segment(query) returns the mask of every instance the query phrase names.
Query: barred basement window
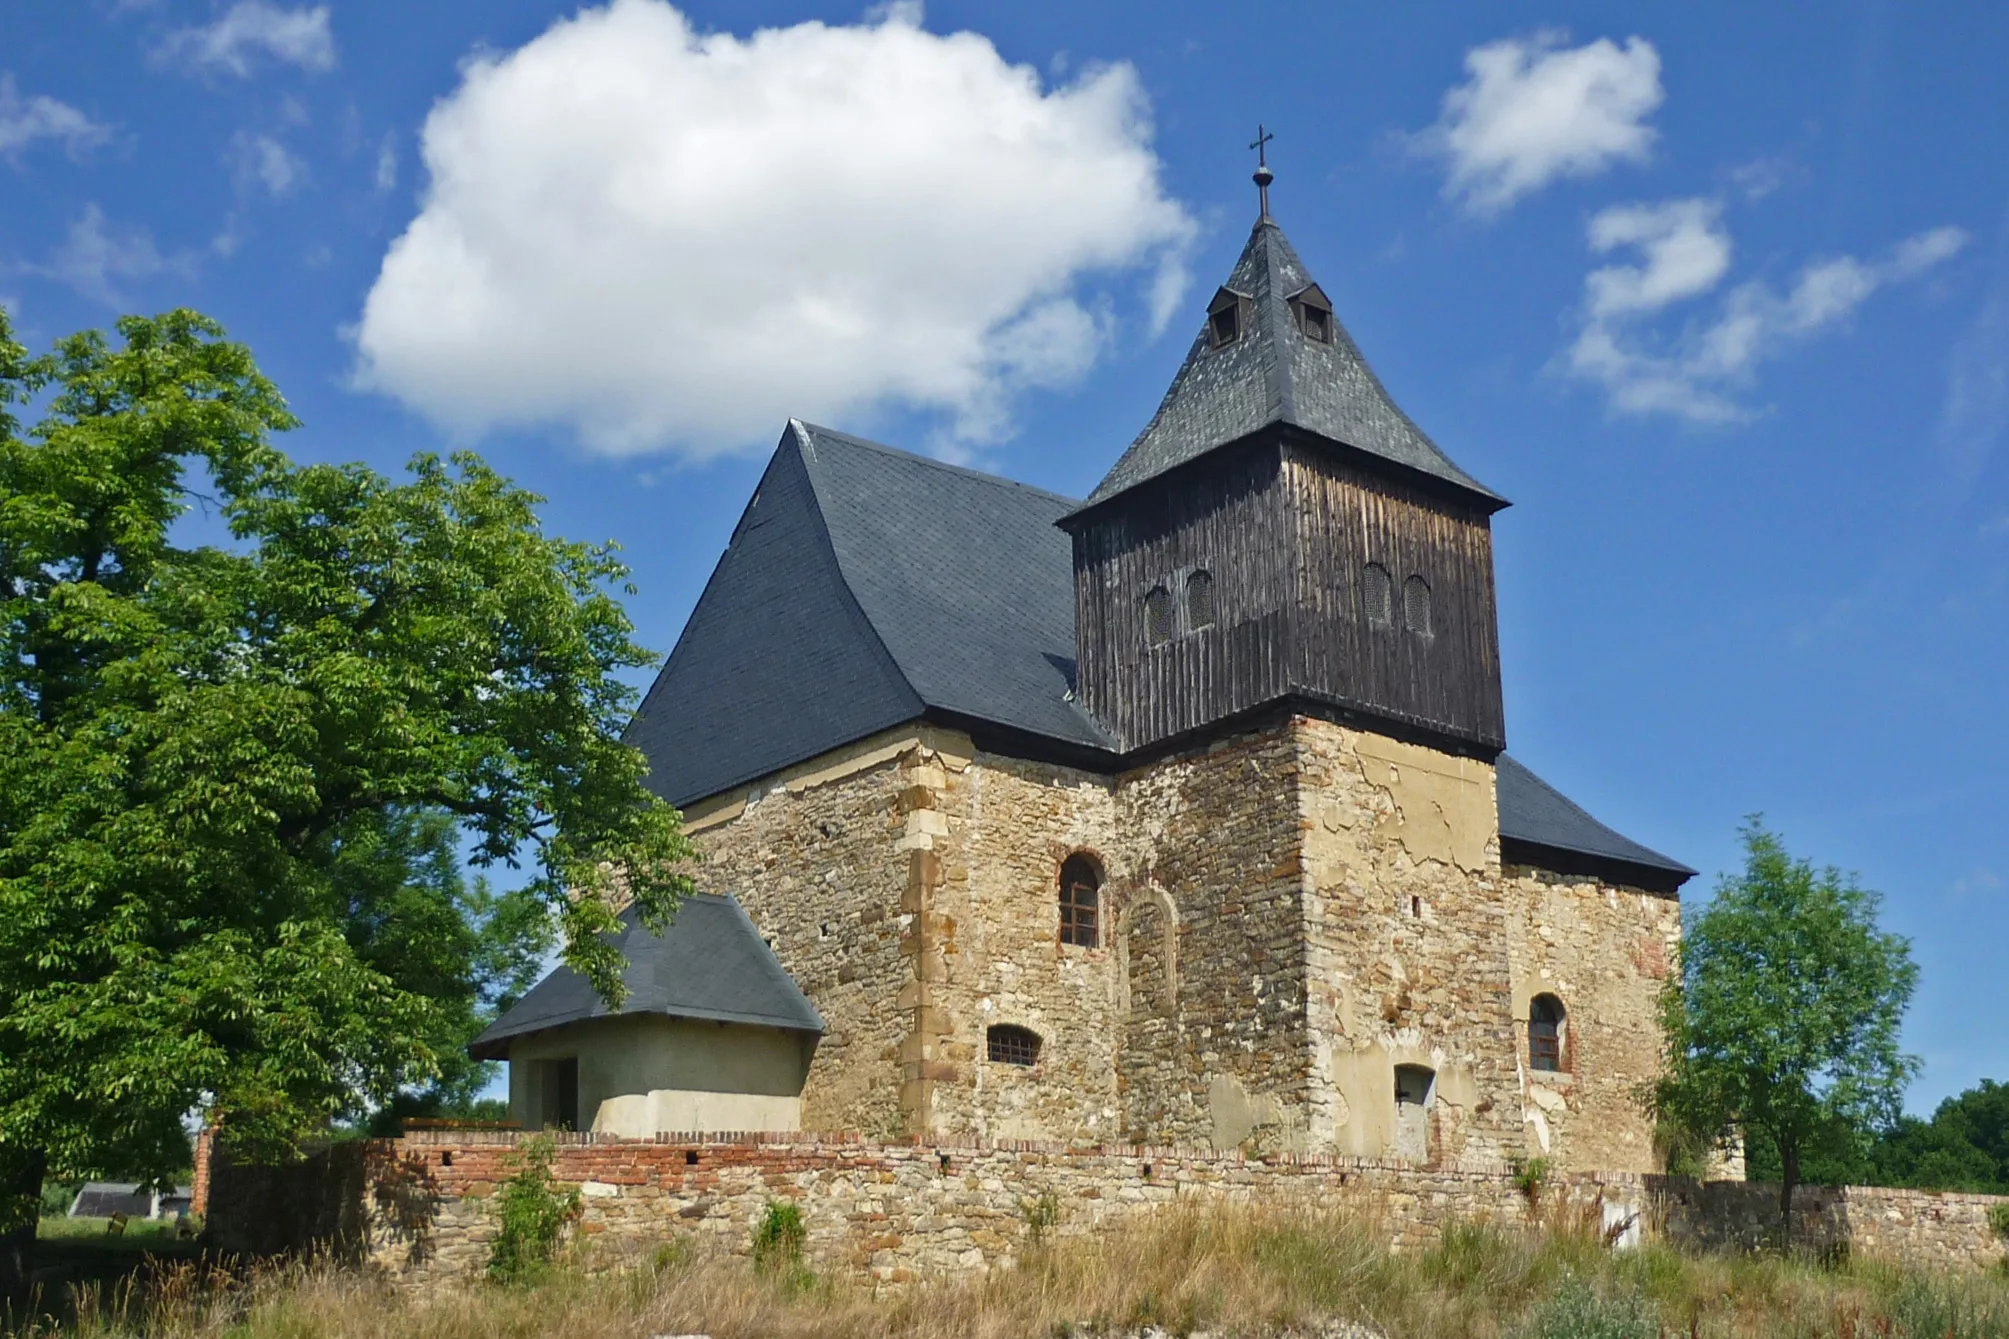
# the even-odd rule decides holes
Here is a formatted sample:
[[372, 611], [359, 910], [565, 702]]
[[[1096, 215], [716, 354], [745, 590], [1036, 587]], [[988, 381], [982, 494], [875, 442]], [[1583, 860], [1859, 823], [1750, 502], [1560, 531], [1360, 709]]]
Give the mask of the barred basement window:
[[987, 1052], [990, 1062], [1030, 1067], [1036, 1063], [1041, 1049], [1041, 1038], [1029, 1029], [1014, 1025], [995, 1025], [987, 1029]]
[[1081, 853], [1067, 858], [1061, 867], [1059, 895], [1059, 937], [1062, 944], [1093, 948], [1099, 946], [1099, 889], [1101, 875], [1093, 860]]
[[1393, 597], [1392, 576], [1386, 568], [1376, 563], [1369, 563], [1364, 570], [1363, 593], [1366, 615], [1370, 624], [1377, 627], [1388, 627], [1392, 625], [1393, 611]]
[[1172, 596], [1164, 586], [1156, 586], [1147, 593], [1143, 600], [1147, 640], [1152, 645], [1161, 645], [1171, 640], [1174, 632], [1174, 609]]
[[1426, 637], [1432, 636], [1431, 601], [1431, 591], [1429, 586], [1420, 576], [1412, 575], [1404, 583], [1404, 613], [1405, 625], [1408, 631]]
[[1195, 630], [1213, 625], [1215, 618], [1214, 595], [1214, 580], [1209, 571], [1197, 570], [1188, 577], [1186, 587], [1188, 630]]

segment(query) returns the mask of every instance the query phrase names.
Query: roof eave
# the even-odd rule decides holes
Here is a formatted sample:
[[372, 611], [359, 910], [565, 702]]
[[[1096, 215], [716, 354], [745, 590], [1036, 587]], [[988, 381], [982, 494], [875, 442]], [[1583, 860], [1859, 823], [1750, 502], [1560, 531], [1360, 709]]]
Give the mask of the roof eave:
[[1056, 526], [1070, 534], [1077, 534], [1090, 516], [1101, 514], [1119, 499], [1129, 498], [1146, 487], [1180, 475], [1233, 449], [1263, 442], [1266, 438], [1285, 439], [1334, 453], [1342, 460], [1387, 474], [1420, 489], [1473, 507], [1489, 517], [1512, 505], [1510, 501], [1473, 480], [1470, 485], [1352, 445], [1303, 426], [1287, 418], [1274, 418], [1256, 429], [1214, 445], [1163, 470], [1144, 477], [1109, 494], [1087, 500], [1055, 521]]
[[1671, 860], [1664, 864], [1652, 864], [1572, 847], [1527, 839], [1501, 832], [1501, 857], [1504, 864], [1522, 864], [1564, 875], [1582, 875], [1660, 895], [1678, 896], [1680, 888], [1698, 872]]
[[632, 1017], [657, 1017], [765, 1028], [821, 1038], [828, 1033], [827, 1025], [820, 1020], [813, 1029], [796, 1021], [691, 1008], [625, 1010], [617, 1014], [598, 1014], [512, 1031], [497, 1037], [480, 1036], [466, 1048], [470, 1058], [481, 1061], [503, 1061], [508, 1059], [508, 1046], [516, 1041], [573, 1027]]

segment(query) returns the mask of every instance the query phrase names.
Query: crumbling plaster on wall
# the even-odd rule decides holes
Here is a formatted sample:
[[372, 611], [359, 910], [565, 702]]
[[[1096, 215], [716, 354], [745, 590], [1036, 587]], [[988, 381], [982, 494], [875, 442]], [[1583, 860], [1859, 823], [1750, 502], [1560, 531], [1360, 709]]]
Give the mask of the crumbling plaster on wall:
[[1395, 1067], [1421, 1064], [1437, 1075], [1429, 1117], [1429, 1157], [1442, 1165], [1496, 1167], [1521, 1152], [1520, 1101], [1513, 1070], [1493, 772], [1487, 764], [1319, 720], [1300, 718], [1293, 725], [1303, 757], [1301, 797], [1307, 883], [1305, 933], [1310, 959], [1309, 1033], [1319, 1040], [1309, 1119], [1314, 1147], [1346, 1155], [1381, 1156], [1395, 1144]]
[[[1619, 887], [1591, 878], [1516, 866], [1506, 872], [1510, 898], [1507, 939], [1513, 972], [1512, 997], [1532, 1154], [1545, 1155], [1567, 1170], [1654, 1171], [1663, 1161], [1654, 1145], [1652, 1122], [1640, 1104], [1641, 1089], [1660, 1072], [1662, 1037], [1658, 1020], [1660, 995], [1678, 958], [1681, 929], [1678, 900], [1672, 896]], [[1561, 1072], [1536, 1071], [1528, 1065], [1527, 1025], [1533, 1000], [1539, 994], [1553, 994], [1567, 1010]]]
[[[1658, 1062], [1650, 999], [1679, 936], [1675, 902], [1500, 864], [1494, 776], [1489, 764], [1302, 716], [1109, 776], [981, 751], [958, 732], [916, 725], [825, 755], [700, 809], [692, 827], [708, 861], [704, 887], [737, 893], [832, 1026], [803, 1095], [805, 1127], [1094, 1144], [1119, 1138], [1272, 1152], [1386, 1156], [1394, 1146], [1394, 1067], [1414, 1063], [1435, 1071], [1429, 1158], [1444, 1166], [1489, 1167], [1560, 1148], [1573, 1166], [1651, 1167], [1651, 1132], [1618, 1103]], [[1058, 943], [1058, 870], [1073, 852], [1090, 853], [1104, 872], [1099, 946]], [[1574, 1075], [1532, 1080], [1524, 1062], [1527, 1000], [1552, 988], [1569, 1004]], [[1045, 1039], [1035, 1066], [991, 1063], [985, 1029], [1010, 1022]], [[1624, 1036], [1580, 1040], [1608, 1023]]]

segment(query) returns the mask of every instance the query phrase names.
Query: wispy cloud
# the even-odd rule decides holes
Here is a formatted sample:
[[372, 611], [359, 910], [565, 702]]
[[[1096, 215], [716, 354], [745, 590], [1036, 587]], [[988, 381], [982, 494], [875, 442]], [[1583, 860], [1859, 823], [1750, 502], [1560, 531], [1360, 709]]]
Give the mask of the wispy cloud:
[[158, 62], [202, 74], [227, 73], [241, 78], [250, 76], [261, 59], [291, 64], [309, 71], [324, 71], [336, 65], [336, 53], [327, 6], [287, 8], [261, 0], [239, 0], [211, 24], [174, 30], [154, 51]]
[[272, 197], [286, 197], [306, 180], [307, 170], [304, 161], [273, 135], [241, 131], [233, 137], [229, 157], [242, 190], [254, 183], [261, 184]]
[[0, 157], [17, 162], [22, 152], [37, 142], [52, 141], [61, 144], [73, 158], [108, 140], [111, 129], [68, 104], [44, 95], [21, 96], [12, 73], [0, 73]]
[[374, 177], [376, 190], [381, 193], [390, 191], [395, 187], [398, 175], [399, 161], [395, 133], [387, 133], [379, 144], [376, 160]]
[[1565, 34], [1550, 31], [1523, 38], [1511, 38], [1470, 49], [1464, 60], [1470, 79], [1446, 92], [1438, 122], [1411, 139], [1414, 147], [1449, 163], [1444, 194], [1478, 216], [1493, 215], [1560, 177], [1590, 177], [1622, 162], [1643, 162], [1649, 157], [1657, 132], [1645, 121], [1664, 100], [1659, 55], [1650, 42], [1633, 36], [1620, 45], [1602, 38], [1579, 47], [1564, 47]]
[[1845, 255], [1807, 263], [1783, 291], [1757, 279], [1739, 285], [1723, 296], [1712, 318], [1689, 322], [1672, 336], [1655, 330], [1652, 321], [1670, 307], [1715, 292], [1730, 271], [1733, 249], [1718, 200], [1697, 198], [1609, 207], [1589, 224], [1589, 244], [1600, 255], [1630, 250], [1638, 260], [1599, 267], [1587, 276], [1580, 332], [1564, 357], [1569, 373], [1603, 386], [1615, 413], [1666, 414], [1703, 423], [1743, 420], [1753, 412], [1742, 398], [1758, 365], [1795, 343], [1842, 324], [1878, 289], [1916, 277], [1959, 251], [1969, 239], [1961, 228], [1943, 227], [1916, 234], [1876, 262]]
[[1729, 185], [1747, 201], [1758, 201], [1786, 186], [1804, 179], [1804, 169], [1793, 159], [1782, 156], [1767, 156], [1754, 159], [1727, 169], [1725, 173]]
[[46, 264], [26, 268], [64, 283], [86, 298], [117, 309], [128, 305], [125, 284], [166, 274], [186, 277], [193, 273], [193, 261], [187, 257], [162, 254], [148, 231], [140, 225], [113, 225], [96, 203], [88, 205]]
[[1993, 260], [1993, 275], [1977, 313], [1954, 345], [1949, 363], [1947, 391], [1941, 414], [1941, 437], [1954, 456], [1955, 468], [1971, 478], [2009, 430], [2009, 219], [2005, 219]]

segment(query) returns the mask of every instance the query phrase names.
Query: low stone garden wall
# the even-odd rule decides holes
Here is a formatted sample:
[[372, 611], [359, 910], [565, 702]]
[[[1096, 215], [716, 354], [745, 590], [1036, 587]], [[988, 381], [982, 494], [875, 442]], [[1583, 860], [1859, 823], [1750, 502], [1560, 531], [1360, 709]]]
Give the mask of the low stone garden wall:
[[[769, 1135], [662, 1135], [647, 1141], [559, 1135], [554, 1174], [583, 1190], [578, 1233], [598, 1260], [645, 1256], [670, 1241], [698, 1241], [743, 1254], [770, 1201], [791, 1200], [802, 1211], [810, 1263], [870, 1281], [893, 1282], [1008, 1263], [1041, 1231], [1057, 1238], [1088, 1234], [1137, 1214], [1181, 1202], [1354, 1207], [1398, 1251], [1426, 1246], [1452, 1221], [1526, 1222], [1530, 1200], [1506, 1171], [1427, 1169], [1347, 1158], [1249, 1158], [1238, 1154], [1140, 1147], [1084, 1149], [1032, 1143], [876, 1143], [850, 1137]], [[423, 1131], [398, 1139], [337, 1145], [292, 1168], [249, 1168], [206, 1155], [207, 1231], [223, 1249], [252, 1253], [312, 1246], [336, 1251], [415, 1281], [477, 1274], [485, 1264], [495, 1224], [490, 1200], [526, 1136], [512, 1132]], [[1933, 1267], [1986, 1267], [2002, 1260], [2005, 1252], [1986, 1221], [1994, 1197], [1895, 1190], [1809, 1188], [1797, 1198], [1795, 1240], [1816, 1250], [1843, 1249]], [[1775, 1235], [1776, 1187], [1625, 1174], [1575, 1174], [1552, 1179], [1541, 1192], [1548, 1210], [1583, 1214], [1623, 1247], [1653, 1235], [1698, 1248], [1742, 1248]]]

